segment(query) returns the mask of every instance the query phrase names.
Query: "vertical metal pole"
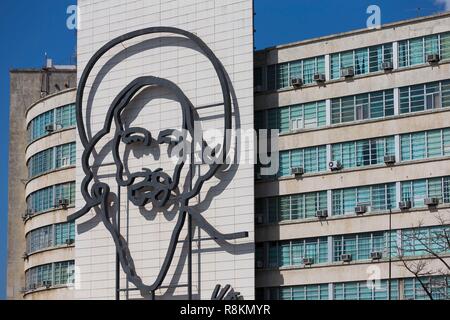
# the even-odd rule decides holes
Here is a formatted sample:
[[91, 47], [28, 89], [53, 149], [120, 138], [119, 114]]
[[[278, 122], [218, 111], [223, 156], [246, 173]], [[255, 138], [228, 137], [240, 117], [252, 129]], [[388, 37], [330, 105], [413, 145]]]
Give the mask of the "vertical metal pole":
[[[187, 278], [188, 286], [188, 300], [192, 300], [192, 219], [190, 214], [188, 212], [188, 280]], [[192, 189], [192, 182], [194, 174], [194, 171], [195, 167], [193, 162], [194, 158], [193, 153], [194, 155], [194, 152], [195, 144], [193, 140], [191, 147], [190, 162], [190, 172], [189, 176], [190, 182], [189, 181], [190, 189], [191, 191]]]
[[[116, 300], [120, 300], [120, 268], [119, 255], [117, 251], [116, 253], [116, 271], [115, 269], [116, 275], [116, 282], [115, 287], [116, 285], [116, 291], [115, 298]], [[120, 197], [121, 199], [120, 192], [120, 186], [118, 186], [117, 203], [117, 228], [120, 235], [120, 222], [121, 218], [120, 213]]]
[[392, 265], [392, 241], [391, 237], [392, 229], [392, 210], [390, 205], [389, 212], [389, 239], [389, 273], [388, 288], [388, 292], [389, 300], [392, 300], [391, 293], [391, 289]]
[[192, 300], [192, 219], [190, 214], [188, 214], [188, 264], [188, 300]]

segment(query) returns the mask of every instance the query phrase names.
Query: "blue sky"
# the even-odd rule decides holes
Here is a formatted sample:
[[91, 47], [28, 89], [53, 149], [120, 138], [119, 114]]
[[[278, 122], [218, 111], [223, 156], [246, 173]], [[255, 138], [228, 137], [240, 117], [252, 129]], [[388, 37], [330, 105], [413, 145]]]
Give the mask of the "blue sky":
[[[0, 299], [5, 298], [6, 266], [7, 199], [7, 182], [9, 130], [8, 126], [9, 108], [9, 68], [42, 67], [46, 52], [57, 64], [68, 64], [75, 51], [75, 32], [66, 29], [66, 10], [69, 5], [75, 4], [76, 0], [45, 0], [41, 1], [23, 0], [1, 0], [0, 5], [2, 16], [0, 23], [0, 34], [3, 44], [0, 53], [0, 150], [1, 157], [0, 171]], [[255, 45], [258, 49], [274, 45], [306, 39], [365, 27], [368, 16], [365, 11], [369, 5], [375, 4], [380, 6], [382, 15], [382, 23], [384, 23], [436, 13], [445, 9], [445, 2], [450, 8], [450, 0], [384, 0], [380, 1], [350, 0], [341, 1], [331, 0], [255, 0], [256, 11], [255, 26], [256, 30]]]

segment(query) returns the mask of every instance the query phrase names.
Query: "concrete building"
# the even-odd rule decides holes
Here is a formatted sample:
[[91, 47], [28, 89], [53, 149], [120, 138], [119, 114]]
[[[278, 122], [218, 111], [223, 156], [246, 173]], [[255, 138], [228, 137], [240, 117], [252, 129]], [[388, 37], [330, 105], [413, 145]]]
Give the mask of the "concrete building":
[[10, 121], [8, 230], [8, 254], [7, 299], [69, 299], [73, 297], [72, 291], [67, 288], [71, 285], [74, 256], [74, 226], [65, 222], [67, 213], [73, 210], [74, 205], [75, 157], [75, 101], [76, 71], [75, 66], [55, 66], [49, 59], [44, 69], [19, 69], [10, 71]]
[[[398, 248], [409, 261], [423, 261], [434, 274], [445, 265], [422, 247], [423, 243], [411, 235], [420, 233], [423, 241], [429, 244], [436, 240], [436, 234], [449, 234], [450, 202], [450, 13], [393, 23], [374, 30], [366, 29], [283, 45], [255, 52], [255, 124], [257, 128], [279, 129], [280, 169], [277, 177], [258, 176], [255, 186], [256, 208], [256, 289], [258, 299], [388, 299], [390, 290], [392, 299], [415, 299], [426, 298], [425, 292], [399, 259]], [[442, 294], [436, 287], [433, 292], [435, 298], [449, 298], [447, 281]], [[448, 263], [448, 244], [435, 251]], [[377, 286], [367, 286], [367, 280], [380, 279]], [[439, 282], [436, 277], [423, 282]]]
[[[251, 0], [114, 2], [79, 0], [84, 26], [78, 33], [78, 70], [84, 70], [93, 54], [107, 42], [134, 30], [163, 25], [193, 32], [214, 52], [226, 73], [233, 98], [233, 129], [278, 129], [279, 169], [277, 176], [261, 176], [258, 166], [242, 163], [212, 177], [189, 204], [205, 221], [192, 219], [193, 247], [189, 280], [187, 245], [189, 223], [182, 226], [173, 259], [162, 286], [152, 294], [158, 299], [181, 299], [189, 296], [186, 284], [192, 280], [193, 299], [209, 299], [216, 284], [230, 284], [247, 299], [325, 300], [340, 299], [425, 299], [424, 289], [405, 266], [421, 260], [435, 275], [445, 261], [450, 262], [449, 246], [441, 243], [442, 235], [449, 235], [450, 195], [450, 13], [397, 22], [372, 30], [365, 29], [253, 51], [253, 4]], [[91, 184], [101, 182], [110, 186], [109, 202], [119, 218], [114, 221], [134, 262], [136, 273], [148, 284], [157, 278], [169, 249], [178, 209], [137, 206], [127, 187], [117, 185], [118, 160], [124, 158], [128, 173], [141, 173], [142, 168], [164, 168], [171, 177], [175, 171], [163, 152], [151, 159], [142, 147], [127, 153], [125, 145], [114, 159], [112, 143], [118, 130], [125, 135], [118, 142], [127, 144], [128, 131], [121, 132], [120, 124], [97, 141], [86, 168], [82, 167], [83, 153], [94, 135], [104, 128], [107, 113], [121, 90], [137, 78], [150, 75], [171, 81], [191, 101], [204, 129], [224, 129], [223, 91], [209, 57], [193, 39], [167, 32], [128, 39], [111, 48], [97, 61], [86, 83], [82, 111], [86, 137], [75, 130], [75, 69], [52, 67], [42, 70], [16, 70], [11, 72], [11, 129], [9, 197], [8, 299], [138, 299], [152, 297], [138, 292], [119, 264], [114, 236], [98, 207], [71, 223], [66, 218], [86, 206], [86, 195], [81, 192], [87, 169], [95, 176]], [[180, 122], [179, 99], [163, 88], [151, 86], [135, 94], [127, 106], [126, 129], [143, 128], [155, 138], [165, 129], [178, 128]], [[449, 288], [444, 276], [420, 278], [431, 288], [434, 299], [449, 299]], [[204, 222], [224, 234], [248, 231], [248, 237], [224, 242], [212, 241]], [[421, 241], [433, 246], [442, 261], [432, 256]], [[181, 180], [189, 179], [188, 173], [181, 173]], [[206, 167], [198, 165], [199, 177]]]

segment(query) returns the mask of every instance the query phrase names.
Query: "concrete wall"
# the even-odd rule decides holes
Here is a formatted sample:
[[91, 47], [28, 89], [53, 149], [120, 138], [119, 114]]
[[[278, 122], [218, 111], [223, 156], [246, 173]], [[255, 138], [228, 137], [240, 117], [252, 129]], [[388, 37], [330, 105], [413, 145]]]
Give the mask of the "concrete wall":
[[[204, 41], [218, 57], [228, 74], [237, 102], [234, 106], [233, 127], [245, 129], [253, 128], [253, 19], [252, 0], [154, 1], [105, 1], [79, 0], [83, 27], [78, 33], [78, 59], [80, 72], [85, 67], [89, 58], [107, 41], [131, 31], [153, 26], [174, 26], [194, 33]], [[97, 63], [88, 82], [85, 99], [90, 95], [92, 99], [83, 112], [89, 115], [86, 121], [90, 137], [97, 132], [105, 122], [106, 110], [119, 91], [137, 77], [151, 75], [171, 80], [180, 87], [196, 108], [204, 129], [223, 129], [223, 110], [221, 106], [202, 108], [197, 107], [223, 102], [222, 92], [211, 64], [192, 42], [172, 34], [141, 37], [118, 45]], [[193, 263], [194, 299], [209, 299], [216, 284], [230, 284], [247, 299], [254, 298], [253, 217], [253, 165], [241, 164], [205, 183], [200, 196], [189, 203], [212, 225], [223, 233], [248, 231], [250, 235], [247, 239], [235, 240], [219, 245], [213, 241], [195, 241]], [[160, 270], [178, 213], [167, 208], [155, 212], [148, 208], [140, 210], [127, 200], [126, 187], [120, 191], [121, 231], [126, 238], [138, 273], [146, 284], [151, 284]], [[80, 270], [81, 282], [76, 294], [77, 299], [115, 299], [115, 247], [111, 237], [98, 217], [91, 213], [78, 221], [76, 255], [76, 267]], [[174, 103], [172, 96], [158, 87], [135, 96], [128, 108], [133, 126], [146, 127], [155, 138], [162, 129], [180, 128], [181, 115], [178, 103]], [[186, 288], [181, 286], [187, 284], [186, 249], [181, 242], [177, 247], [173, 262], [163, 285], [172, 287], [156, 291], [157, 299], [171, 299], [186, 298]], [[143, 156], [129, 160], [128, 166], [131, 172], [140, 172], [143, 167], [154, 169], [159, 166], [172, 176], [174, 166], [162, 151], [158, 160], [141, 151]], [[109, 164], [112, 160], [109, 146], [92, 160], [105, 165], [99, 169], [100, 180], [109, 184], [117, 195], [114, 175], [115, 167]], [[84, 175], [80, 166], [81, 144], [78, 143], [77, 190]], [[196, 226], [195, 238], [208, 238], [207, 234]], [[132, 287], [121, 272], [121, 288]], [[112, 139], [109, 134], [99, 143], [98, 150]], [[121, 298], [141, 298], [136, 292], [130, 292], [129, 297], [122, 293]], [[81, 194], [77, 194], [77, 209], [84, 205]], [[186, 172], [182, 172], [180, 189], [185, 188]], [[181, 233], [180, 240], [186, 239], [186, 224]], [[202, 175], [206, 168], [201, 166]]]
[[[23, 299], [21, 289], [25, 286], [24, 273], [25, 264], [22, 256], [26, 249], [25, 240], [24, 223], [21, 215], [27, 210], [25, 188], [28, 177], [28, 171], [26, 166], [27, 134], [27, 111], [38, 101], [46, 95], [52, 95], [63, 89], [76, 86], [76, 72], [64, 70], [50, 70], [46, 72], [39, 70], [23, 70], [11, 70], [10, 75], [10, 130], [9, 163], [8, 204], [8, 261], [7, 284], [7, 299]], [[34, 112], [43, 113], [36, 108]]]

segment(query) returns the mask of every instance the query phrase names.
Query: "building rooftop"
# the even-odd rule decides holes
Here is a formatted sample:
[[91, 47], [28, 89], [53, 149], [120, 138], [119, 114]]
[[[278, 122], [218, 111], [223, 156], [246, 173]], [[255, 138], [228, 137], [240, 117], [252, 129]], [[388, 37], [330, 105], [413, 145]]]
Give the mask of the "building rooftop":
[[267, 51], [283, 49], [292, 47], [330, 40], [343, 37], [367, 33], [374, 32], [385, 29], [390, 29], [398, 27], [403, 25], [437, 19], [446, 17], [450, 17], [450, 11], [421, 17], [410, 19], [398, 21], [382, 25], [381, 28], [375, 29], [364, 28], [335, 34], [319, 37], [278, 45], [269, 47], [255, 51], [258, 53]]

